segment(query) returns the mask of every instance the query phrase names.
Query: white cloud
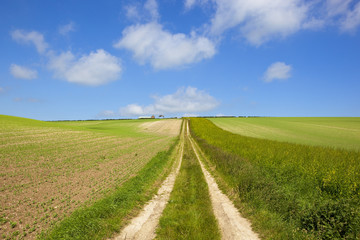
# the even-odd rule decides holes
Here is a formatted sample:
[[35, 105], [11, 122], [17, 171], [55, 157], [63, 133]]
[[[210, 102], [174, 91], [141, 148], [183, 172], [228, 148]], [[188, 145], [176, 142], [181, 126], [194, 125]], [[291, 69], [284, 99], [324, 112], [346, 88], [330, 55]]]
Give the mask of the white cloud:
[[155, 20], [159, 18], [158, 8], [158, 4], [157, 4], [156, 0], [147, 0], [145, 4], [144, 5], [145, 10], [147, 10], [149, 12], [152, 19]]
[[185, 0], [185, 7], [186, 9], [190, 9], [194, 6], [198, 4], [199, 5], [203, 5], [207, 3], [208, 2], [210, 1], [208, 0]]
[[360, 25], [360, 2], [352, 0], [327, 0], [318, 4], [314, 4], [314, 11], [318, 16], [316, 20], [323, 23], [321, 27], [327, 25], [334, 26], [338, 26], [342, 32], [352, 32], [356, 30]]
[[302, 1], [298, 0], [244, 0], [240, 1], [236, 0], [214, 0], [216, 3], [216, 11], [215, 16], [211, 19], [210, 33], [214, 35], [219, 35], [227, 30], [235, 27], [239, 28], [244, 38], [253, 45], [260, 45], [265, 42], [277, 37], [285, 37], [301, 29], [302, 25], [306, 20], [308, 8]]
[[194, 32], [189, 36], [180, 33], [174, 34], [164, 30], [161, 24], [154, 22], [150, 23], [141, 25], [140, 24], [127, 27], [123, 32], [123, 37], [118, 42], [114, 44], [114, 47], [127, 49], [132, 52], [135, 59], [142, 64], [149, 63], [156, 69], [166, 69], [179, 67], [201, 61], [201, 60], [211, 58], [216, 52], [214, 43], [207, 38], [201, 36], [197, 36]]
[[148, 0], [142, 5], [133, 1], [131, 4], [124, 7], [126, 17], [130, 20], [135, 21], [137, 22], [142, 20], [149, 21], [156, 21], [158, 20], [160, 16], [158, 10], [158, 4], [156, 0]]
[[277, 79], [280, 80], [284, 80], [290, 78], [291, 74], [292, 67], [282, 62], [276, 62], [272, 64], [271, 64], [266, 71], [263, 78], [265, 82], [272, 82], [272, 81]]
[[213, 97], [206, 92], [192, 87], [178, 89], [175, 93], [167, 95], [160, 97], [154, 97], [154, 103], [146, 106], [141, 106], [137, 104], [131, 104], [124, 107], [120, 109], [120, 114], [123, 116], [136, 116], [158, 114], [175, 114], [173, 113], [191, 114], [209, 111], [215, 108], [219, 105], [219, 102]]
[[54, 55], [50, 57], [50, 61], [48, 67], [55, 72], [55, 77], [64, 79], [70, 82], [86, 85], [95, 86], [101, 85], [113, 81], [117, 80], [120, 76], [122, 69], [121, 64], [119, 59], [113, 56], [102, 49], [98, 49], [96, 52], [92, 52], [88, 55], [84, 55], [78, 59], [74, 56], [72, 52], [68, 51], [63, 53], [59, 55]]
[[185, 0], [185, 7], [188, 9], [192, 8], [196, 3], [196, 0]]
[[360, 26], [360, 2], [356, 0], [312, 0], [308, 1], [304, 0], [210, 0], [184, 0], [185, 9], [189, 9], [196, 5], [203, 5], [210, 2], [215, 12], [209, 23], [206, 27], [210, 36], [222, 36], [224, 32], [233, 29], [237, 30], [241, 36], [248, 41], [251, 45], [259, 46], [268, 41], [279, 38], [284, 38], [301, 30], [317, 30], [329, 25], [332, 26], [338, 26], [342, 32], [352, 32]]
[[72, 22], [69, 23], [65, 25], [63, 25], [59, 27], [59, 33], [62, 35], [66, 35], [70, 32], [76, 31], [75, 30], [75, 24]]
[[310, 19], [309, 19], [301, 25], [303, 29], [316, 30], [320, 29], [326, 25], [326, 20], [324, 19], [314, 18], [314, 17]]
[[10, 72], [13, 76], [14, 77], [20, 79], [27, 79], [29, 80], [38, 78], [37, 77], [37, 71], [21, 66], [15, 64], [11, 64], [10, 68]]
[[[44, 54], [48, 59], [48, 68], [54, 71], [55, 77], [64, 79], [70, 82], [86, 85], [95, 86], [101, 85], [119, 79], [122, 71], [122, 67], [119, 59], [105, 51], [101, 49], [78, 58], [70, 51], [64, 52], [57, 56], [52, 49], [47, 51], [48, 45], [45, 41], [43, 35], [35, 31], [27, 32], [20, 30], [16, 30], [11, 33], [13, 39], [19, 42], [34, 44], [40, 54]], [[33, 70], [13, 64], [10, 68], [12, 75], [17, 78], [32, 79], [37, 77], [37, 72]], [[73, 24], [71, 23], [64, 26], [61, 33], [65, 34], [73, 29]]]
[[135, 20], [139, 20], [141, 15], [139, 12], [138, 7], [134, 5], [130, 5], [125, 7], [126, 16], [128, 19]]
[[1, 87], [0, 88], [0, 94], [4, 93], [5, 91], [5, 89]]
[[46, 43], [42, 34], [38, 32], [35, 31], [27, 32], [23, 30], [15, 30], [11, 32], [11, 34], [12, 38], [18, 42], [27, 44], [31, 43], [34, 44], [38, 52], [41, 54], [45, 53], [47, 48], [48, 48], [48, 44]]
[[344, 19], [341, 23], [341, 29], [344, 31], [354, 31], [359, 25], [360, 27], [360, 2], [358, 2], [354, 7], [352, 10], [349, 10], [347, 11]]
[[334, 16], [343, 14], [347, 12], [348, 11], [348, 7], [352, 0], [328, 0], [325, 2], [325, 6], [326, 10], [328, 16], [332, 17]]

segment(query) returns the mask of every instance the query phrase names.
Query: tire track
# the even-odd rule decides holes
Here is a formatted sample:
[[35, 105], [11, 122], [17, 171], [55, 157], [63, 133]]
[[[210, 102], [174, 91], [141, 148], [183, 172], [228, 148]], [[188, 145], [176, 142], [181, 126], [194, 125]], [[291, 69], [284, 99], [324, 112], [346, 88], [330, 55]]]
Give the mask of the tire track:
[[125, 227], [121, 232], [120, 235], [114, 238], [115, 240], [134, 239], [141, 239], [143, 240], [152, 239], [156, 237], [155, 231], [162, 213], [165, 208], [168, 201], [175, 182], [176, 177], [180, 169], [181, 164], [183, 156], [184, 142], [184, 131], [183, 129], [181, 135], [180, 152], [180, 156], [176, 168], [173, 169], [169, 175], [165, 180], [155, 196], [152, 199], [144, 208], [139, 215], [131, 220], [130, 224]]
[[251, 224], [247, 219], [243, 218], [235, 207], [232, 202], [226, 195], [222, 193], [217, 184], [215, 180], [211, 175], [206, 169], [201, 161], [197, 150], [194, 145], [193, 139], [191, 137], [189, 130], [189, 126], [187, 126], [187, 133], [192, 147], [199, 162], [203, 172], [208, 185], [213, 208], [215, 216], [218, 222], [222, 235], [222, 239], [229, 240], [235, 239], [244, 240], [258, 240], [259, 238], [257, 234], [252, 231]]

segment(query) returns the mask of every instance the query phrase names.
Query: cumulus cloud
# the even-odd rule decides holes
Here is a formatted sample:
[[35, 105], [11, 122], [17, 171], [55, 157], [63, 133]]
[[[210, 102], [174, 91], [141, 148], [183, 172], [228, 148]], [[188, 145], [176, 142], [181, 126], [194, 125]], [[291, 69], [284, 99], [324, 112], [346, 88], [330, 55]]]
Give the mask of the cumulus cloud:
[[191, 8], [195, 5], [196, 1], [197, 0], [185, 0], [185, 7], [189, 9], [190, 8]]
[[299, 30], [306, 19], [308, 8], [301, 0], [283, 0], [263, 1], [245, 0], [241, 1], [235, 0], [215, 0], [216, 4], [216, 12], [211, 21], [210, 32], [211, 34], [218, 35], [231, 28], [239, 28], [242, 34], [247, 41], [254, 45], [259, 45], [275, 37], [285, 37]]
[[272, 64], [271, 64], [266, 71], [263, 78], [265, 82], [272, 82], [272, 81], [277, 79], [280, 80], [284, 80], [290, 78], [291, 74], [292, 67], [282, 62], [276, 62]]
[[296, 0], [219, 0], [184, 0], [185, 9], [189, 9], [196, 5], [204, 5], [204, 3], [211, 3], [215, 10], [214, 14], [207, 26], [208, 32], [211, 36], [220, 36], [228, 30], [233, 29], [237, 30], [241, 36], [248, 41], [251, 45], [259, 46], [268, 41], [278, 38], [284, 38], [301, 30], [307, 29], [316, 30], [328, 25], [338, 26], [342, 32], [351, 32], [357, 29], [360, 25], [360, 2], [357, 0], [328, 0], [320, 1], [316, 0], [312, 1]]
[[[54, 71], [54, 76], [57, 78], [64, 79], [70, 82], [84, 85], [97, 86], [119, 79], [122, 71], [120, 59], [110, 54], [103, 49], [99, 49], [94, 52], [91, 52], [80, 57], [76, 57], [71, 51], [63, 52], [60, 54], [55, 54], [55, 51], [48, 49], [48, 45], [45, 41], [43, 35], [35, 31], [28, 32], [21, 30], [16, 30], [11, 33], [12, 38], [18, 42], [34, 44], [40, 54], [43, 54], [48, 59], [48, 69]], [[37, 77], [37, 72], [33, 70], [13, 64], [12, 63], [10, 70], [12, 75], [17, 78], [32, 79]], [[63, 29], [60, 29], [60, 33], [66, 34], [70, 31], [73, 31], [73, 23], [63, 26]]]
[[345, 14], [345, 16], [341, 23], [341, 29], [344, 31], [354, 31], [359, 25], [360, 27], [360, 2], [358, 2], [354, 7], [352, 10], [348, 10]]
[[187, 9], [191, 9], [194, 5], [199, 4], [199, 5], [203, 5], [209, 1], [210, 0], [185, 0], [185, 8]]
[[156, 114], [172, 114], [177, 113], [188, 114], [192, 114], [209, 111], [215, 108], [219, 105], [219, 102], [213, 97], [206, 92], [193, 87], [179, 88], [175, 93], [159, 97], [154, 97], [154, 103], [146, 106], [142, 106], [137, 104], [131, 104], [121, 108], [119, 113], [123, 116], [136, 116]]
[[346, 32], [351, 32], [355, 30], [360, 24], [360, 2], [355, 3], [354, 0], [326, 0], [323, 5], [320, 5], [321, 9], [325, 9], [325, 16], [321, 16], [323, 20], [332, 25], [337, 25], [341, 31]]
[[58, 31], [60, 31], [58, 32], [62, 35], [66, 35], [71, 32], [75, 31], [75, 24], [72, 22], [69, 23], [65, 25], [60, 26]]
[[31, 44], [35, 45], [36, 48], [39, 53], [41, 54], [45, 53], [48, 47], [48, 44], [46, 43], [42, 34], [38, 32], [34, 31], [26, 32], [28, 31], [20, 30], [15, 30], [11, 32], [11, 35], [14, 40], [20, 43]]
[[159, 15], [158, 10], [158, 5], [156, 1], [157, 0], [147, 0], [144, 6], [145, 10], [147, 10], [150, 14], [150, 15], [154, 21], [155, 20], [158, 19]]
[[27, 79], [29, 80], [38, 78], [37, 77], [37, 71], [21, 66], [15, 64], [11, 64], [10, 68], [10, 72], [13, 76], [14, 77], [20, 79]]
[[60, 55], [54, 55], [50, 57], [50, 61], [48, 67], [55, 72], [55, 77], [64, 79], [69, 82], [76, 83], [84, 85], [96, 86], [100, 85], [116, 80], [120, 77], [122, 70], [121, 64], [119, 59], [113, 56], [102, 49], [98, 49], [96, 52], [92, 52], [79, 58], [76, 58], [71, 51], [61, 53]]
[[[189, 35], [178, 33], [174, 34], [168, 31], [164, 30], [162, 25], [157, 21], [160, 17], [158, 10], [158, 4], [156, 0], [147, 0], [143, 6], [137, 5], [136, 4], [126, 7], [126, 14], [128, 18], [138, 20], [144, 16], [148, 21], [146, 24], [136, 24], [129, 26], [122, 31], [122, 36], [114, 45], [115, 48], [121, 49], [125, 49], [132, 52], [134, 59], [141, 64], [145, 64], [149, 63], [154, 69], [165, 69], [178, 68], [210, 58], [215, 55], [215, 44], [209, 39], [203, 36], [200, 36], [193, 32]], [[150, 19], [145, 17], [150, 15]]]
[[125, 7], [125, 12], [127, 13], [125, 13], [127, 18], [133, 20], [138, 20], [142, 17], [141, 16], [139, 12], [138, 7], [134, 5], [130, 5]]
[[328, 16], [334, 16], [343, 14], [347, 12], [348, 11], [348, 7], [352, 0], [326, 0], [325, 5], [326, 12]]
[[124, 7], [126, 17], [130, 20], [138, 22], [139, 21], [157, 21], [160, 17], [158, 10], [158, 4], [156, 0], [148, 0], [142, 5], [137, 2], [133, 1], [131, 4]]
[[198, 36], [194, 33], [189, 36], [180, 33], [176, 34], [173, 34], [163, 29], [162, 25], [156, 22], [151, 22], [143, 25], [140, 24], [127, 27], [123, 32], [122, 38], [114, 44], [114, 48], [123, 48], [132, 52], [135, 59], [142, 64], [149, 63], [156, 69], [167, 69], [179, 67], [201, 61], [201, 60], [211, 58], [216, 52], [214, 43], [207, 38], [206, 37]]

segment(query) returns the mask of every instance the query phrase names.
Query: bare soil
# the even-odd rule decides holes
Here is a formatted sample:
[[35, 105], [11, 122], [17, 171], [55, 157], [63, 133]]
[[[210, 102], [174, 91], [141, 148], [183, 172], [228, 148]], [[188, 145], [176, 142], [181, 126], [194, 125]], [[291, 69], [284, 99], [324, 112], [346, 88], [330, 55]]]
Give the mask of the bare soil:
[[170, 138], [164, 136], [132, 137], [125, 137], [109, 136], [90, 132], [72, 131], [59, 132], [58, 129], [25, 129], [26, 135], [21, 131], [13, 132], [13, 136], [1, 135], [0, 141], [0, 238], [16, 235], [23, 236], [27, 239], [34, 239], [41, 231], [46, 229], [70, 214], [81, 205], [95, 201], [105, 195], [115, 187], [120, 185], [139, 171], [156, 153], [165, 149], [169, 144]]
[[178, 119], [165, 119], [167, 120], [154, 121], [150, 122], [146, 122], [140, 125], [141, 129], [146, 132], [157, 133], [162, 135], [175, 136], [179, 135], [180, 125], [181, 127], [182, 120]]

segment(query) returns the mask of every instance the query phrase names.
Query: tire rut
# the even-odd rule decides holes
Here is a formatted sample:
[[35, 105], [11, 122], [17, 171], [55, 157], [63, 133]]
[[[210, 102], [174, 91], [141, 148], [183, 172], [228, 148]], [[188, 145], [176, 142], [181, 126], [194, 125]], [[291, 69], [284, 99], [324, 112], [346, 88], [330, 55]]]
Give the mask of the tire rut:
[[226, 195], [222, 193], [217, 184], [215, 180], [211, 175], [206, 169], [204, 165], [200, 159], [197, 149], [195, 148], [193, 140], [190, 135], [188, 126], [188, 136], [192, 147], [199, 162], [205, 177], [207, 184], [208, 184], [210, 196], [215, 216], [218, 222], [222, 235], [222, 239], [227, 240], [237, 239], [240, 240], [258, 240], [259, 238], [257, 234], [252, 231], [251, 224], [248, 220], [242, 217], [230, 199]]
[[124, 228], [118, 236], [114, 238], [115, 240], [136, 239], [140, 239], [145, 240], [152, 239], [156, 237], [155, 231], [162, 213], [165, 208], [168, 201], [175, 182], [176, 177], [180, 169], [181, 164], [183, 156], [184, 142], [182, 138], [180, 148], [180, 156], [177, 165], [171, 172], [165, 180], [161, 186], [157, 193], [147, 205], [143, 209], [138, 216], [132, 219], [130, 223]]

